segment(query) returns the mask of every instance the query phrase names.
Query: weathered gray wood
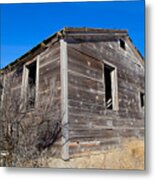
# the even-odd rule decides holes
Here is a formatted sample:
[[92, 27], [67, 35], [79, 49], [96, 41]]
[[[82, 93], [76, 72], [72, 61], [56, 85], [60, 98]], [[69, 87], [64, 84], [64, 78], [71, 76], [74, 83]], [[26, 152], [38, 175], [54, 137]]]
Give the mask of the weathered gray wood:
[[67, 44], [62, 38], [60, 41], [60, 58], [61, 76], [61, 107], [62, 125], [62, 157], [64, 160], [68, 160], [69, 158], [69, 141], [68, 124], [68, 63], [67, 48]]
[[[125, 56], [124, 55], [124, 54], [119, 51], [115, 49], [112, 49], [101, 42], [101, 43], [84, 43], [74, 44], [70, 44], [69, 47], [70, 48], [74, 49], [80, 52], [81, 53], [85, 54], [92, 57], [93, 58], [100, 60], [104, 59], [112, 63], [118, 67], [119, 68], [123, 68], [126, 72], [126, 70], [129, 71], [134, 72], [138, 69], [137, 73], [139, 73], [143, 75], [144, 71], [144, 69], [145, 68], [136, 66], [135, 62], [131, 59]], [[97, 46], [94, 48], [93, 49], [94, 44]], [[127, 65], [128, 62], [128, 67]], [[121, 63], [121, 67], [120, 65]]]
[[[85, 151], [97, 150], [101, 150], [107, 147], [118, 145], [123, 137], [144, 137], [144, 108], [142, 109], [140, 105], [140, 92], [144, 92], [144, 63], [137, 50], [135, 49], [127, 35], [127, 31], [120, 31], [96, 30], [84, 28], [79, 29], [73, 28], [74, 29], [66, 28], [63, 32], [59, 32], [53, 39], [50, 39], [44, 43], [42, 47], [38, 47], [21, 58], [22, 60], [14, 70], [8, 73], [8, 77], [11, 77], [11, 74], [15, 73], [18, 68], [26, 65], [25, 63], [32, 63], [37, 57], [41, 58], [37, 61], [36, 98], [40, 108], [46, 106], [48, 101], [51, 90], [51, 85], [53, 81], [55, 82], [53, 102], [54, 106], [47, 115], [49, 121], [53, 121], [62, 119], [62, 131], [61, 133], [62, 137], [59, 145], [55, 144], [54, 148], [57, 147], [60, 156], [60, 149], [62, 145], [61, 155], [64, 160], [68, 160], [74, 154]], [[19, 69], [18, 75], [20, 75], [13, 80], [14, 82], [11, 88], [13, 94], [17, 96], [21, 88], [21, 96], [25, 102], [25, 92], [27, 84], [27, 68]], [[111, 80], [112, 100], [114, 107], [113, 109], [107, 109], [106, 104], [105, 82], [104, 75], [104, 64], [108, 64], [116, 70], [111, 72]], [[124, 39], [126, 47], [124, 51], [120, 46], [120, 38]], [[61, 39], [59, 43], [57, 40]]]
[[68, 71], [68, 72], [76, 75], [80, 77], [84, 77], [89, 79], [93, 81], [101, 82], [102, 84], [102, 78], [98, 79], [92, 77], [88, 75], [85, 75], [75, 71], [69, 70]]
[[50, 44], [47, 49], [44, 50], [40, 55], [40, 60], [41, 64], [45, 62], [43, 61], [45, 61], [49, 60], [49, 56], [53, 56], [53, 57], [58, 54], [60, 53], [60, 45], [59, 41], [54, 44]]
[[69, 77], [68, 82], [71, 87], [82, 90], [89, 91], [93, 94], [96, 93], [101, 94], [105, 94], [104, 91], [104, 87], [102, 82], [97, 82], [99, 81], [92, 80], [86, 77], [77, 76], [74, 74], [69, 73]]
[[21, 95], [21, 99], [23, 100], [23, 104], [20, 105], [24, 107], [25, 107], [26, 103], [26, 92], [27, 88], [28, 76], [28, 68], [27, 70], [26, 65], [25, 63], [23, 70], [22, 80]]
[[74, 141], [70, 144], [70, 156], [73, 157], [81, 156], [82, 154], [83, 153], [89, 155], [91, 151], [93, 151], [97, 153], [97, 152], [101, 151], [106, 150], [112, 147], [112, 146], [117, 147], [120, 143], [120, 138], [102, 138], [104, 137], [100, 138], [99, 137], [95, 140], [90, 139], [92, 138], [86, 139], [85, 138], [83, 142], [83, 139], [81, 139]]
[[3, 77], [3, 86], [1, 98], [1, 105], [0, 103], [2, 109], [3, 106], [4, 100], [5, 89], [6, 87], [6, 76], [8, 76], [4, 74]]
[[40, 71], [39, 69], [41, 76], [45, 76], [49, 74], [49, 72], [53, 73], [54, 70], [60, 66], [60, 61], [58, 60], [56, 60], [47, 65], [42, 67], [40, 67]]
[[39, 86], [39, 71], [40, 67], [39, 69], [40, 63], [40, 55], [38, 55], [36, 61], [36, 90], [35, 94], [36, 92], [35, 97], [36, 95], [35, 102], [36, 100], [35, 105], [36, 109], [38, 106], [38, 102], [39, 104], [38, 100]]
[[40, 64], [40, 68], [44, 67], [45, 66], [49, 66], [51, 64], [60, 60], [60, 57], [55, 57], [57, 58], [50, 58], [53, 60], [48, 60], [45, 64], [45, 61], [41, 66]]
[[[85, 43], [81, 42], [75, 38], [68, 46], [69, 64], [69, 109], [70, 139], [80, 141], [89, 141], [89, 139], [95, 140], [100, 139], [101, 141], [102, 136], [109, 137], [114, 137], [118, 135], [122, 137], [140, 136], [140, 133], [138, 133], [144, 125], [143, 116], [140, 114], [138, 109], [139, 105], [138, 99], [137, 88], [142, 88], [144, 83], [143, 82], [143, 71], [136, 65], [136, 61], [126, 61], [134, 55], [123, 56], [123, 51], [118, 49], [122, 53], [116, 52], [116, 44], [112, 48], [107, 46], [106, 43], [91, 42], [91, 43], [85, 41]], [[110, 111], [106, 111], [104, 103], [104, 74], [102, 64], [104, 65], [105, 62], [111, 65], [109, 66], [115, 67], [116, 71], [112, 75], [112, 90], [115, 95], [113, 95], [113, 100], [116, 104], [115, 109], [119, 112]], [[101, 96], [103, 90], [102, 102], [101, 104], [95, 101], [95, 96], [99, 91]], [[77, 151], [78, 147], [76, 147], [74, 153], [71, 149], [69, 153], [73, 154]], [[111, 130], [112, 131], [108, 130], [110, 124], [112, 125]], [[104, 132], [100, 129], [104, 128]], [[113, 82], [119, 82], [116, 84]], [[109, 146], [111, 144], [109, 140]], [[133, 76], [136, 75], [136, 78]], [[89, 71], [91, 72], [89, 75]]]

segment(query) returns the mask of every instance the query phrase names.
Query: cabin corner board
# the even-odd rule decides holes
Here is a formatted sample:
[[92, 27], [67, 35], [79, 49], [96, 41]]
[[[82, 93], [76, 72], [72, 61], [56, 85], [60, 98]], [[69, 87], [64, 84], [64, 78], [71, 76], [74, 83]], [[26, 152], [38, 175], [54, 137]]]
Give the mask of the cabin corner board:
[[64, 41], [64, 39], [61, 39], [60, 42], [60, 67], [61, 89], [61, 109], [62, 127], [62, 159], [67, 160], [69, 159], [69, 144], [68, 139], [69, 141], [68, 123], [68, 65], [67, 48], [67, 42]]

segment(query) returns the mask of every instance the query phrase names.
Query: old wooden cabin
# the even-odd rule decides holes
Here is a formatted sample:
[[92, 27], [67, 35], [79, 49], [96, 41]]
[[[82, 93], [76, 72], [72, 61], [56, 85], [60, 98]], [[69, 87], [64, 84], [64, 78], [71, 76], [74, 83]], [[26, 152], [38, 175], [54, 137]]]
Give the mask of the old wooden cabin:
[[[73, 156], [82, 152], [101, 150], [111, 146], [120, 144], [122, 138], [131, 137], [143, 138], [144, 134], [144, 62], [143, 58], [132, 42], [126, 30], [95, 29], [87, 28], [64, 28], [39, 44], [31, 50], [1, 70], [1, 84], [0, 89], [1, 109], [5, 102], [6, 82], [12, 74], [14, 78], [11, 88], [11, 93], [23, 101], [25, 112], [33, 111], [34, 109], [39, 108], [38, 114], [44, 111], [50, 98], [49, 95], [51, 91], [55, 93], [52, 97], [52, 105], [47, 114], [50, 122], [61, 122], [61, 138], [53, 144], [59, 144], [59, 156], [66, 160]], [[29, 95], [28, 88], [31, 90], [32, 86], [34, 90], [33, 95]], [[54, 145], [48, 148], [52, 148]]]

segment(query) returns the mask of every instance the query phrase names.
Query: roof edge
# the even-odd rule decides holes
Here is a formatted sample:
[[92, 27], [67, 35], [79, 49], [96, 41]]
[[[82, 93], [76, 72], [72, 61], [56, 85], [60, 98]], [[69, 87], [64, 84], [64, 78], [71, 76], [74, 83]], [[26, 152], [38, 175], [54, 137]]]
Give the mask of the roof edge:
[[60, 38], [64, 38], [66, 34], [73, 33], [77, 34], [75, 33], [79, 32], [77, 33], [93, 33], [94, 35], [98, 33], [100, 34], [103, 33], [123, 33], [124, 35], [128, 35], [128, 31], [127, 30], [111, 29], [95, 28], [79, 27], [81, 28], [75, 27], [76, 28], [70, 27], [64, 27], [59, 31], [55, 33], [54, 33], [50, 36], [44, 40], [42, 41], [34, 47], [15, 60], [7, 65], [1, 69], [0, 70], [0, 74], [1, 74], [7, 69], [8, 69], [12, 70], [16, 64], [17, 65], [20, 62], [25, 60], [25, 58], [31, 54], [32, 54], [39, 49], [44, 49], [50, 41], [56, 37], [58, 41]]
[[31, 49], [18, 58], [13, 61], [1, 69], [0, 70], [0, 74], [7, 69], [9, 69], [12, 67], [10, 66], [14, 66], [19, 62], [20, 62], [27, 56], [33, 53], [39, 49], [41, 49], [46, 48], [47, 44], [55, 37], [58, 37], [62, 34], [60, 33], [64, 30], [61, 30], [53, 34], [44, 40], [42, 41]]
[[124, 30], [116, 29], [110, 29], [96, 28], [81, 27], [80, 28], [76, 27], [78, 28], [74, 27], [76, 28], [70, 27], [65, 27], [63, 30], [67, 33], [74, 33], [72, 32], [77, 33], [75, 32], [83, 33], [81, 32], [85, 33], [83, 32], [87, 33], [91, 32], [89, 33], [123, 33], [127, 34], [128, 32], [128, 30], [122, 29]]

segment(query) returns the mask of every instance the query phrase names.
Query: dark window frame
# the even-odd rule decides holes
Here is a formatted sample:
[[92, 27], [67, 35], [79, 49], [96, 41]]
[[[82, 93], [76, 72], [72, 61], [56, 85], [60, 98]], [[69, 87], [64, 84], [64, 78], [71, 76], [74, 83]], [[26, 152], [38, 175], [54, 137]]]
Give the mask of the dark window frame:
[[119, 39], [119, 44], [121, 48], [121, 49], [126, 50], [126, 44], [124, 40], [123, 39]]
[[4, 74], [1, 80], [0, 89], [1, 92], [0, 95], [0, 109], [3, 105], [4, 94], [5, 88], [5, 76]]
[[140, 101], [140, 108], [143, 109], [144, 109], [145, 105], [145, 93], [141, 91], [140, 91], [139, 95]]
[[3, 89], [3, 85], [4, 84], [0, 83], [0, 105], [2, 101]]
[[[104, 67], [103, 65], [104, 71], [104, 79], [105, 95], [105, 108], [108, 110], [117, 111], [119, 110], [118, 99], [118, 87], [117, 72], [117, 67], [110, 63], [106, 61], [104, 61]], [[110, 91], [111, 91], [111, 95], [110, 96], [109, 92], [108, 94], [109, 98], [111, 96], [111, 101], [106, 97], [107, 95], [106, 95], [108, 91], [108, 89], [106, 89], [106, 87], [108, 83], [108, 81], [110, 77], [110, 82], [111, 80], [109, 87], [111, 86]], [[108, 72], [109, 70], [109, 75], [107, 76], [111, 76], [106, 79], [106, 73], [105, 75], [106, 68]], [[111, 105], [108, 103], [112, 103]], [[108, 109], [107, 107], [108, 104]]]
[[27, 95], [26, 99], [27, 97], [26, 104], [26, 108], [27, 110], [32, 109], [36, 108], [35, 107], [36, 97], [36, 82], [37, 72], [36, 74], [37, 70], [37, 64], [36, 60], [34, 61], [28, 65], [26, 65], [27, 71], [28, 69], [27, 86], [27, 92], [26, 97]]
[[[22, 85], [21, 92], [21, 97], [23, 100], [23, 104], [22, 106], [24, 107], [24, 111], [29, 111], [33, 110], [37, 107], [38, 101], [38, 96], [39, 80], [39, 58], [40, 56], [37, 57], [33, 59], [34, 60], [28, 62], [23, 65], [24, 68], [23, 69]], [[35, 98], [34, 105], [32, 107], [28, 107], [27, 105], [28, 101], [28, 96], [27, 92], [28, 94], [29, 78], [29, 70], [30, 66], [34, 63], [36, 64], [35, 73], [35, 90], [34, 95], [35, 93]]]

